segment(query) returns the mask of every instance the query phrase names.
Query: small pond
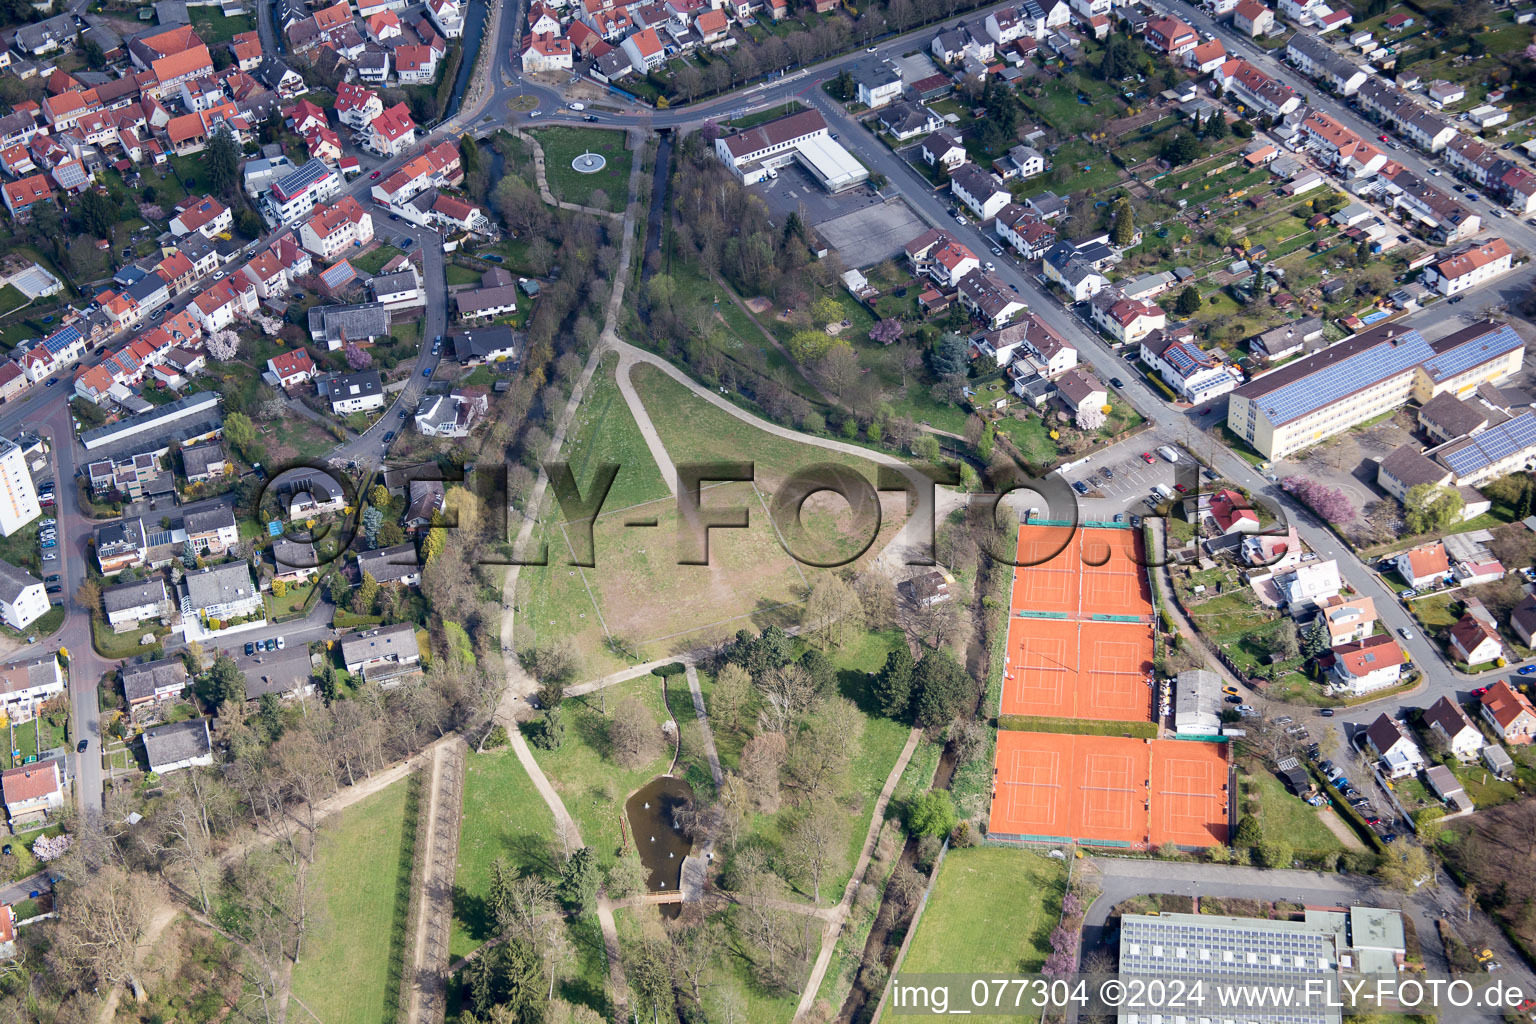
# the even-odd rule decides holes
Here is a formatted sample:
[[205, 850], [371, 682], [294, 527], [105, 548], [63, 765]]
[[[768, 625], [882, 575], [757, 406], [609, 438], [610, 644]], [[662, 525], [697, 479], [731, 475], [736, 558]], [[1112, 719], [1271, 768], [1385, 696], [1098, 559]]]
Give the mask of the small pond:
[[678, 890], [683, 862], [692, 849], [691, 839], [676, 825], [676, 815], [694, 802], [691, 786], [680, 778], [660, 775], [631, 796], [626, 803], [626, 814], [642, 865], [647, 870], [647, 888], [653, 892], [672, 892]]

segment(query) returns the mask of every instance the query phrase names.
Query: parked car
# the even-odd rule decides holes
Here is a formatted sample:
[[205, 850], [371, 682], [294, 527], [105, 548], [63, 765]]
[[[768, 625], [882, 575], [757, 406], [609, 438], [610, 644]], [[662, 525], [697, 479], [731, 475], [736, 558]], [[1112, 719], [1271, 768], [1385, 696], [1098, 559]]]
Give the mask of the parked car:
[[55, 583], [60, 581], [60, 574], [50, 574], [45, 579], [45, 583]]
[[422, 372], [422, 376], [425, 378], [431, 378], [433, 371], [433, 367], [425, 367]]
[[1123, 513], [1115, 513], [1113, 517], [1113, 522], [1118, 523], [1122, 523], [1125, 521], [1125, 517]]
[[1243, 699], [1240, 694], [1232, 693], [1226, 695], [1224, 698], [1225, 702], [1240, 705], [1243, 703]]
[[247, 641], [244, 646], [244, 652], [246, 656], [251, 656], [254, 652], [254, 643], [250, 641]]
[[285, 639], [282, 635], [276, 638], [276, 647], [279, 651], [285, 649]]
[[383, 439], [383, 443], [387, 444], [393, 440], [395, 436], [395, 432], [391, 431], [386, 433]]
[[1123, 389], [1125, 385], [1121, 379], [1117, 377], [1111, 377], [1110, 382], [1112, 386], [1118, 389]]
[[264, 649], [267, 651], [274, 651], [276, 648], [276, 642], [274, 638], [267, 638], [264, 643]]
[[1412, 588], [1407, 588], [1399, 593], [1399, 597], [1404, 600], [1408, 600], [1416, 597], [1418, 592]]
[[1536, 673], [1536, 665], [1526, 665], [1521, 667], [1517, 670], [1519, 675], [1528, 675]]
[[1241, 713], [1246, 712], [1252, 712], [1256, 713], [1256, 710], [1250, 705], [1244, 704], [1240, 704], [1237, 710]]
[[[77, 753], [85, 753], [89, 746], [89, 739], [81, 739], [77, 745]], [[33, 898], [37, 895], [34, 891]]]
[[1154, 456], [1149, 452], [1144, 452], [1141, 453], [1140, 458], [1146, 463], [1151, 465], [1154, 461]]
[[1483, 686], [1473, 690], [1471, 694], [1473, 698], [1480, 698], [1488, 692], [1489, 687]]
[[1330, 718], [1335, 716], [1335, 710], [1331, 708], [1323, 708], [1318, 711], [1319, 716], [1323, 717]]
[[1415, 639], [1415, 635], [1412, 630], [1405, 628], [1399, 628], [1398, 631], [1399, 635], [1406, 641], [1412, 641]]
[[1240, 692], [1238, 688], [1233, 684], [1228, 683], [1223, 685], [1222, 690], [1225, 695], [1238, 695]]
[[1087, 494], [1089, 487], [1082, 481], [1076, 481], [1071, 485], [1075, 491], [1081, 495]]
[[1101, 471], [1104, 475], [1106, 479], [1113, 479], [1114, 475], [1112, 469], [1107, 466], [1101, 468]]

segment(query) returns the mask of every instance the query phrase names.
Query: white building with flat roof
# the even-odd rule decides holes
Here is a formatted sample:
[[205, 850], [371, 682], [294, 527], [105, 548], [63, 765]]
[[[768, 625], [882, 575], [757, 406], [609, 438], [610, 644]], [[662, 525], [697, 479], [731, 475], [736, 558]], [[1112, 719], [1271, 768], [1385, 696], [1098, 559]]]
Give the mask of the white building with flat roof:
[[825, 120], [817, 110], [804, 110], [716, 140], [716, 154], [747, 186], [775, 176], [778, 169], [797, 161], [829, 192], [841, 192], [868, 180], [868, 172], [861, 163], [831, 137]]
[[0, 534], [8, 536], [25, 526], [40, 515], [41, 509], [24, 455], [19, 447], [7, 438], [0, 438]]

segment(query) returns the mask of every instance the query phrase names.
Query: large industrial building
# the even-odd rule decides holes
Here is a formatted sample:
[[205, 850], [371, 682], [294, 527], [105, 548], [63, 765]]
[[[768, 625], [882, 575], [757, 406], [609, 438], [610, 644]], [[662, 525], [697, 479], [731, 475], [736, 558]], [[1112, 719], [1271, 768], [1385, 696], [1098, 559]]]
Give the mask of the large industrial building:
[[[1119, 974], [1149, 979], [1200, 978], [1278, 985], [1302, 985], [1311, 978], [1336, 982], [1345, 975], [1395, 975], [1402, 967], [1407, 948], [1402, 917], [1398, 911], [1359, 906], [1348, 908], [1306, 908], [1302, 920], [1277, 920], [1188, 913], [1126, 914], [1120, 919]], [[1338, 1024], [1342, 1016], [1338, 1005], [1296, 1006], [1238, 1013], [1232, 1016], [1291, 1024]], [[1162, 1014], [1121, 1010], [1119, 1024], [1146, 1024], [1191, 1019], [1164, 1009]], [[1227, 1016], [1201, 1013], [1199, 1018]]]
[[1404, 406], [1411, 399], [1423, 403], [1442, 393], [1469, 395], [1479, 384], [1504, 380], [1522, 368], [1524, 347], [1522, 340], [1507, 324], [1484, 320], [1431, 343], [1414, 330], [1392, 324], [1372, 329], [1260, 377], [1230, 393], [1227, 427], [1262, 455], [1275, 459], [1308, 447], [1366, 421]]
[[797, 161], [830, 193], [842, 192], [868, 180], [868, 170], [830, 135], [826, 122], [817, 110], [804, 110], [716, 140], [716, 155], [747, 185], [755, 184], [776, 175], [778, 169]]

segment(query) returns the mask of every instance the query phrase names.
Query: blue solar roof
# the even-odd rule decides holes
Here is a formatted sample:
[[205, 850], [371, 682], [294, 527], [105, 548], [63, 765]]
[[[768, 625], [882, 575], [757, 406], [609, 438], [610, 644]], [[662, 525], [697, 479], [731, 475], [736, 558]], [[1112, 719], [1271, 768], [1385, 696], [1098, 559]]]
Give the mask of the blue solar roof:
[[42, 343], [44, 347], [48, 352], [56, 354], [73, 344], [81, 341], [83, 336], [77, 327], [72, 325], [63, 328], [44, 339]]
[[1465, 447], [1443, 453], [1439, 459], [1459, 477], [1464, 477], [1515, 454], [1536, 447], [1536, 413], [1528, 412], [1471, 437]]
[[1202, 352], [1183, 342], [1178, 342], [1169, 346], [1163, 354], [1163, 358], [1182, 376], [1187, 377], [1198, 369], [1213, 365], [1213, 361]]
[[318, 159], [312, 159], [296, 170], [278, 180], [271, 188], [280, 200], [286, 200], [302, 192], [331, 173], [329, 167]]
[[1436, 382], [1448, 379], [1523, 346], [1523, 340], [1506, 324], [1498, 324], [1486, 333], [1438, 354], [1425, 364], [1426, 373]]
[[1434, 358], [1433, 350], [1417, 331], [1409, 330], [1394, 344], [1387, 340], [1284, 385], [1257, 400], [1272, 423], [1277, 426], [1305, 415], [1363, 389], [1407, 371]]

